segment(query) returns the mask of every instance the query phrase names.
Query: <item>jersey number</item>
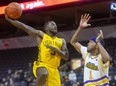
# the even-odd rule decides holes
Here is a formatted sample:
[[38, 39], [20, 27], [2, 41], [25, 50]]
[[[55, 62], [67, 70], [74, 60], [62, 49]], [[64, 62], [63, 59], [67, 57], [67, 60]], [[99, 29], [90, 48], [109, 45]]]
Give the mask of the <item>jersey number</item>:
[[51, 53], [51, 55], [55, 55], [56, 54], [53, 50]]

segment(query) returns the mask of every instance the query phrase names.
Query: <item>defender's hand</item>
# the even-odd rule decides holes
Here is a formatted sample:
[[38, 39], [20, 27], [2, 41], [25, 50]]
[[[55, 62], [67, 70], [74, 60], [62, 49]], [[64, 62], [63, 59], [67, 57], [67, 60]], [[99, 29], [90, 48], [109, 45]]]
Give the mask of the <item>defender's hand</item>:
[[96, 42], [101, 42], [99, 41], [103, 40], [103, 33], [101, 29], [99, 34], [98, 32], [98, 35], [96, 39]]
[[85, 28], [89, 26], [91, 26], [91, 24], [88, 24], [89, 19], [90, 21], [91, 16], [88, 14], [83, 14], [85, 15], [81, 15], [80, 26], [81, 29]]

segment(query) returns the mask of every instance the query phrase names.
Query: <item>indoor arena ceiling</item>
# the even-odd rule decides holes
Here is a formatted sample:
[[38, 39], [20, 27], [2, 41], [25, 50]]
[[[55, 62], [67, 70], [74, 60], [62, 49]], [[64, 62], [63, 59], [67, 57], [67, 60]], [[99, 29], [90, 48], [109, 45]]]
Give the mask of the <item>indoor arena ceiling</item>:
[[[86, 2], [89, 1], [89, 3], [84, 3], [84, 0], [82, 0], [82, 2], [77, 4], [73, 4], [68, 6], [62, 6], [60, 9], [60, 5], [57, 9], [57, 7], [53, 9], [52, 7], [48, 9], [39, 9], [28, 11], [23, 12], [23, 15], [17, 20], [19, 20], [33, 27], [37, 27], [37, 29], [42, 27], [45, 20], [45, 16], [47, 20], [49, 18], [51, 19], [49, 20], [54, 20], [57, 24], [59, 26], [68, 25], [72, 24], [72, 25], [78, 22], [79, 19], [81, 14], [88, 13], [92, 15], [92, 17], [91, 21], [98, 21], [99, 19], [103, 20], [102, 19], [110, 18], [111, 17], [110, 12], [110, 5], [111, 1], [109, 0], [85, 0]], [[24, 34], [19, 30], [18, 30], [14, 27], [8, 22], [4, 19], [4, 15], [1, 15], [0, 18], [0, 38], [6, 38], [11, 36], [9, 35], [14, 35], [15, 33]], [[11, 2], [20, 2], [33, 1], [31, 0], [0, 0], [0, 4], [1, 6], [6, 5]], [[63, 31], [68, 30], [66, 29], [62, 29]], [[67, 29], [70, 30], [72, 29]], [[78, 16], [75, 16], [76, 15]]]

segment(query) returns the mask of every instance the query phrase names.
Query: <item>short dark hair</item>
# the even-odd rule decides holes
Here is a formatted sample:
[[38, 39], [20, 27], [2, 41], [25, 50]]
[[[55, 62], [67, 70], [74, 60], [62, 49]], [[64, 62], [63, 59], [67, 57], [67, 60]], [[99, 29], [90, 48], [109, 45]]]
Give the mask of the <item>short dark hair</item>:
[[43, 31], [46, 31], [46, 27], [47, 29], [49, 24], [50, 23], [54, 21], [49, 21], [45, 23], [43, 29]]

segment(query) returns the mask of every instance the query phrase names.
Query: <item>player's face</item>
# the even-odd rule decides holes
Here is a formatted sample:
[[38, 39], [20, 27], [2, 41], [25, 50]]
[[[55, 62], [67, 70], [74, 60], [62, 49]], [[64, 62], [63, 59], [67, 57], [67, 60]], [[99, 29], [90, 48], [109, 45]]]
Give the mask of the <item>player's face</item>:
[[55, 35], [56, 35], [57, 31], [57, 27], [56, 23], [52, 21], [52, 22], [49, 23], [49, 31]]
[[94, 41], [90, 40], [87, 46], [87, 51], [90, 52], [94, 51], [96, 48], [96, 43]]

